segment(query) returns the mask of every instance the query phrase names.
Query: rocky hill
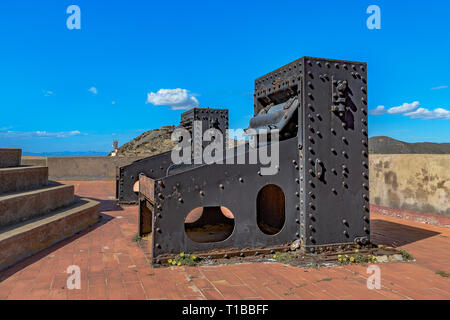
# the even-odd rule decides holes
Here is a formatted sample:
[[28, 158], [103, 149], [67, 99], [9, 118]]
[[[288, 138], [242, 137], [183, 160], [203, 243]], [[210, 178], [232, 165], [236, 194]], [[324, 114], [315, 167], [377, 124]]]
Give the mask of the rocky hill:
[[385, 136], [376, 136], [369, 139], [369, 153], [376, 154], [450, 154], [450, 143], [433, 143], [425, 142], [413, 143], [409, 143], [401, 141]]
[[165, 126], [158, 129], [151, 130], [144, 133], [118, 148], [116, 156], [131, 157], [143, 157], [150, 156], [169, 151], [177, 144], [171, 140], [171, 135], [174, 130], [175, 126]]

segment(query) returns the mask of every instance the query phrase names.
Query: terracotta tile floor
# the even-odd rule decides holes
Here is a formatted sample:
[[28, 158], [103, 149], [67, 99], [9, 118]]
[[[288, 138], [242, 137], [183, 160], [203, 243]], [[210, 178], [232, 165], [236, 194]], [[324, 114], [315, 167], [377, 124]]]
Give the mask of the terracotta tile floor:
[[[9, 269], [0, 272], [0, 299], [450, 299], [450, 279], [435, 273], [440, 270], [450, 273], [450, 229], [428, 225], [377, 214], [372, 215], [372, 240], [377, 243], [400, 246], [416, 257], [416, 262], [380, 264], [382, 289], [378, 290], [368, 290], [366, 284], [366, 267], [359, 265], [326, 267], [318, 269], [302, 269], [275, 263], [257, 263], [226, 266], [151, 268], [147, 259], [148, 253], [131, 240], [137, 230], [137, 207], [119, 208], [112, 199], [115, 191], [114, 182], [76, 182], [69, 182], [74, 184], [78, 195], [99, 199], [102, 203], [101, 209], [102, 219], [100, 223], [15, 265]], [[68, 290], [66, 286], [67, 276], [66, 270], [69, 265], [79, 265], [81, 272], [81, 289]]]

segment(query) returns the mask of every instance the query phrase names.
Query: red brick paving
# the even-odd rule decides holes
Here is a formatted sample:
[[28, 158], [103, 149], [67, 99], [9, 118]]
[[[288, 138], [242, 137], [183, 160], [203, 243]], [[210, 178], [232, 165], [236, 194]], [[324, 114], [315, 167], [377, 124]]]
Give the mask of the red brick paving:
[[[369, 290], [366, 286], [366, 267], [359, 265], [324, 267], [317, 269], [303, 269], [276, 263], [251, 263], [223, 266], [152, 268], [147, 258], [148, 253], [131, 240], [137, 230], [137, 207], [118, 207], [113, 200], [114, 182], [73, 182], [77, 194], [101, 200], [102, 221], [96, 225], [19, 263], [0, 273], [0, 299], [450, 299], [450, 280], [435, 273], [440, 270], [450, 273], [450, 229], [399, 219], [386, 215], [372, 214], [372, 241], [405, 249], [416, 258], [416, 262], [377, 264], [381, 267], [382, 285], [381, 290]], [[73, 264], [81, 268], [81, 289], [67, 290], [66, 285], [67, 277], [66, 268]]]

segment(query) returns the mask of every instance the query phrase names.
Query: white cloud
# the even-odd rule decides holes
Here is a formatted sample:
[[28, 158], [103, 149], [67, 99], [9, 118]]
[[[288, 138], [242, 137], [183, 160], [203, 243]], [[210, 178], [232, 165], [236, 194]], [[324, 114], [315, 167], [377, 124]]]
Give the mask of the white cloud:
[[55, 93], [53, 91], [47, 90], [43, 90], [44, 97], [45, 96], [53, 96]]
[[448, 88], [448, 85], [442, 85], [440, 86], [439, 86], [431, 88], [433, 90], [445, 89]]
[[381, 115], [386, 113], [386, 109], [385, 106], [381, 105], [376, 108], [368, 111], [372, 115]]
[[409, 112], [416, 110], [419, 106], [420, 103], [417, 101], [412, 102], [414, 103], [404, 103], [400, 106], [390, 108], [386, 111], [390, 114], [401, 114]]
[[75, 131], [61, 132], [36, 131], [25, 132], [21, 131], [10, 131], [0, 132], [0, 138], [65, 138], [78, 135], [88, 135], [77, 130], [73, 130]]
[[418, 108], [418, 109], [412, 112], [407, 113], [403, 114], [410, 117], [414, 119], [423, 119], [427, 120], [432, 119], [445, 119], [450, 120], [450, 111], [442, 108], [437, 108], [433, 110], [431, 110], [424, 108]]
[[402, 114], [413, 119], [422, 119], [426, 120], [435, 119], [450, 119], [450, 111], [442, 108], [437, 108], [433, 110], [430, 110], [426, 108], [419, 108], [420, 102], [416, 101], [412, 103], [405, 103], [400, 106], [387, 109], [383, 106], [379, 106], [375, 109], [369, 110], [370, 114], [375, 115], [381, 115], [386, 113], [395, 115]]
[[98, 91], [96, 87], [92, 86], [92, 87], [88, 89], [88, 91], [95, 95], [99, 94], [98, 93]]
[[157, 93], [151, 92], [149, 94], [146, 103], [150, 103], [156, 106], [171, 106], [172, 110], [183, 110], [198, 107], [199, 103], [197, 99], [185, 89], [178, 88], [176, 89], [160, 89]]

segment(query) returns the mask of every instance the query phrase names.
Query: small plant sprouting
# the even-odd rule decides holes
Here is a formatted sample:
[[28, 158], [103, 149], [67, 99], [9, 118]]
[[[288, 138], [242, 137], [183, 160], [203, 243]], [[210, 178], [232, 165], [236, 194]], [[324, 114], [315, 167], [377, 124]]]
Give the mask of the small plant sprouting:
[[137, 233], [133, 236], [132, 241], [134, 242], [138, 242], [142, 241], [142, 237]]
[[338, 262], [341, 264], [348, 264], [357, 263], [362, 264], [374, 262], [376, 261], [376, 256], [374, 255], [369, 254], [365, 255], [364, 254], [360, 254], [358, 249], [354, 249], [354, 254], [345, 254], [343, 255], [339, 254], [338, 257]]
[[287, 252], [275, 252], [275, 253], [272, 257], [279, 262], [284, 263], [288, 263], [292, 261], [293, 259], [293, 255]]
[[446, 271], [439, 270], [435, 272], [437, 273], [435, 274], [438, 274], [443, 277], [447, 277], [446, 278], [450, 277], [450, 273], [444, 272]]
[[182, 252], [174, 258], [172, 259], [168, 259], [168, 264], [174, 266], [195, 266], [200, 260], [201, 259], [197, 256], [192, 254], [186, 254]]
[[403, 258], [403, 259], [408, 260], [414, 260], [414, 257], [409, 253], [405, 250], [403, 249], [401, 249], [400, 252]]

